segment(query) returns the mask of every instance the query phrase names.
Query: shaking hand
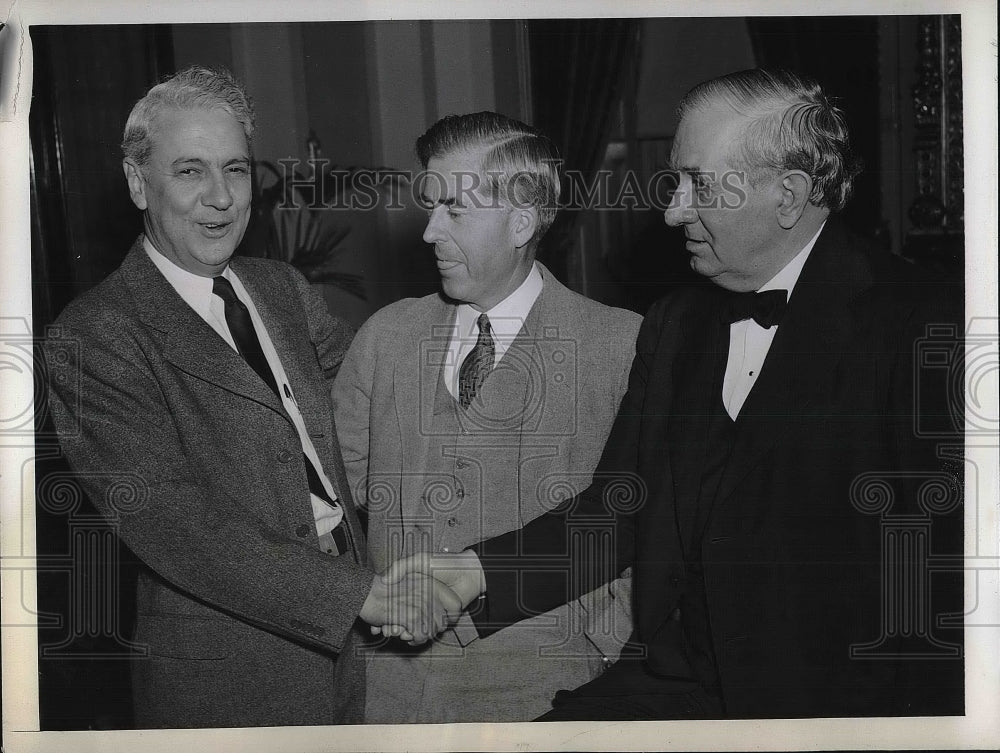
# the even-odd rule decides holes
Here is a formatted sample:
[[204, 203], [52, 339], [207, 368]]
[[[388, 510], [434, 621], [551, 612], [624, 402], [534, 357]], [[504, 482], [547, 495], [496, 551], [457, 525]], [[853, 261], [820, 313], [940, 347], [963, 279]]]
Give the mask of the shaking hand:
[[380, 574], [374, 577], [371, 590], [360, 612], [360, 617], [373, 627], [372, 632], [398, 637], [416, 646], [433, 638], [458, 620], [464, 605], [460, 599], [446, 584], [420, 572], [408, 572], [394, 573], [392, 579]]

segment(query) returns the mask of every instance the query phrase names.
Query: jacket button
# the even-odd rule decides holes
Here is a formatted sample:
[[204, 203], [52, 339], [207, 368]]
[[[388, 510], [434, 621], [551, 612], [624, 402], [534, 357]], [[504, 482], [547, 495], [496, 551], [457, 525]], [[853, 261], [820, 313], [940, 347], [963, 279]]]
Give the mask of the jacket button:
[[458, 487], [456, 490], [455, 494], [458, 499], [463, 499], [465, 495], [465, 492], [463, 487]]
[[449, 517], [446, 522], [447, 526], [449, 527], [453, 527], [457, 526], [458, 523], [457, 518], [453, 517]]
[[466, 469], [469, 464], [465, 459], [459, 458], [456, 462], [456, 467], [459, 469]]
[[290, 451], [286, 450], [280, 450], [277, 457], [280, 463], [286, 463], [290, 462], [293, 457], [293, 455]]
[[306, 524], [300, 524], [296, 529], [296, 535], [301, 538], [305, 538], [309, 536], [310, 531], [310, 527]]

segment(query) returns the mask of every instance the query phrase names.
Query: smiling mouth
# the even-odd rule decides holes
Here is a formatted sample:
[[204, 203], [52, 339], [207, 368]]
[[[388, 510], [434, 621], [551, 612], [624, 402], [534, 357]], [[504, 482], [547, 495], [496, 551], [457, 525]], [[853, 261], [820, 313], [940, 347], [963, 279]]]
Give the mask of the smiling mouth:
[[212, 237], [220, 237], [225, 235], [231, 226], [232, 222], [224, 222], [220, 223], [199, 223], [204, 233]]

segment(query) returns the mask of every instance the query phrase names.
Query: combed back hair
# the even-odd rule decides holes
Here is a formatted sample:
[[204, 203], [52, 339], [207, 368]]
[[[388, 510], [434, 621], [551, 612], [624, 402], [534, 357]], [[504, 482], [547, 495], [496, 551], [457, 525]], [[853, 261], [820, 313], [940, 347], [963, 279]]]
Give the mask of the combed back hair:
[[133, 107], [126, 122], [121, 146], [124, 156], [140, 166], [147, 164], [152, 147], [152, 136], [157, 118], [166, 109], [180, 110], [187, 109], [220, 109], [228, 113], [242, 125], [249, 148], [253, 132], [255, 115], [252, 102], [243, 87], [228, 70], [221, 68], [213, 69], [195, 65], [185, 69], [151, 88]]
[[531, 126], [495, 112], [484, 111], [465, 115], [449, 115], [438, 121], [417, 140], [416, 149], [419, 162], [426, 170], [430, 160], [445, 155], [481, 149], [485, 150], [480, 169], [492, 198], [499, 198], [520, 207], [535, 206], [539, 222], [531, 242], [537, 243], [549, 228], [556, 217], [560, 192], [559, 152], [549, 139]]
[[816, 82], [789, 72], [752, 69], [726, 75], [700, 84], [685, 95], [678, 108], [679, 118], [691, 110], [722, 101], [749, 119], [741, 140], [734, 144], [728, 159], [732, 168], [746, 172], [751, 185], [757, 185], [769, 175], [786, 170], [800, 170], [812, 178], [811, 203], [835, 212], [843, 209], [850, 195], [854, 178], [860, 171], [860, 164], [851, 152], [848, 129], [843, 112], [833, 104]]

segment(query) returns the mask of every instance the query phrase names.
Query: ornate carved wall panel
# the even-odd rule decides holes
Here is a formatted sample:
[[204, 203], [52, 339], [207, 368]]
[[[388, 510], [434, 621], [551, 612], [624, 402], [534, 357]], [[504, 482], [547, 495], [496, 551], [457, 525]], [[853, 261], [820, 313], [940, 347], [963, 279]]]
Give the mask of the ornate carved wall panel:
[[913, 113], [915, 128], [913, 149], [916, 162], [917, 196], [908, 209], [908, 216], [916, 227], [908, 234], [904, 248], [905, 255], [948, 269], [960, 268], [964, 255], [964, 175], [962, 62], [961, 57], [961, 18], [955, 15], [920, 17], [918, 25], [917, 81], [912, 92]]

